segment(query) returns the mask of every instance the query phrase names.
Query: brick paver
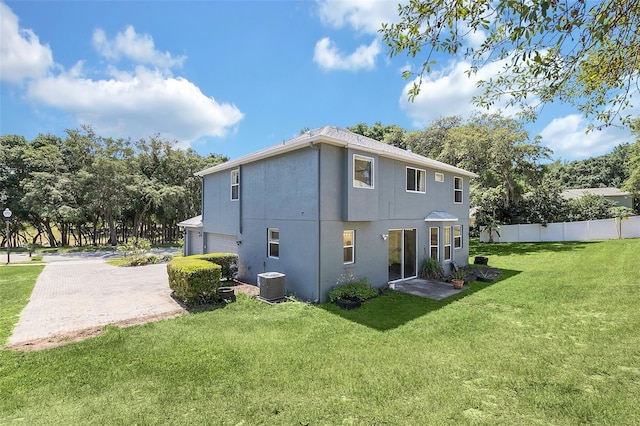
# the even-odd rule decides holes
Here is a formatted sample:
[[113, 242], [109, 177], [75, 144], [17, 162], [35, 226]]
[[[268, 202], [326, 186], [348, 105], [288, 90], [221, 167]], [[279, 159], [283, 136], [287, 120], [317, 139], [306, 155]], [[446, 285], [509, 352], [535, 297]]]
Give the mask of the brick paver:
[[180, 312], [183, 308], [171, 298], [165, 264], [151, 265], [136, 267], [115, 267], [107, 264], [101, 259], [88, 258], [68, 260], [49, 263], [38, 278], [29, 302], [23, 311], [9, 343], [13, 345], [58, 335], [62, 335], [98, 326], [140, 318]]

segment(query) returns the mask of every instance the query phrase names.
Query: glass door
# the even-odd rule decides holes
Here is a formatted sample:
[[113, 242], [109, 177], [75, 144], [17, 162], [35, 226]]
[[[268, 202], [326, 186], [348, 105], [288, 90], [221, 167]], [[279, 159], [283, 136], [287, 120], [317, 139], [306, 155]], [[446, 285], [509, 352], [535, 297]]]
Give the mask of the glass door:
[[388, 230], [388, 256], [389, 282], [415, 277], [417, 276], [417, 229], [412, 229]]

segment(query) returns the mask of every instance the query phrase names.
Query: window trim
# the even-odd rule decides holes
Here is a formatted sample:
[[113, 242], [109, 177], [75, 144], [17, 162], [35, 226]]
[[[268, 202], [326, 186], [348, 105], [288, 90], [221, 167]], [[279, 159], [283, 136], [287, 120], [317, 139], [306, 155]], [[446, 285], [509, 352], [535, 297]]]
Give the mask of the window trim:
[[[343, 230], [343, 264], [346, 265], [354, 264], [355, 262], [355, 230]], [[346, 233], [351, 233], [351, 245], [347, 245], [345, 242], [345, 234], [348, 234]], [[351, 261], [346, 261], [345, 256], [345, 250], [347, 250], [348, 249], [352, 250], [351, 251]]]
[[[231, 182], [230, 193], [230, 197], [231, 201], [235, 201], [239, 200], [240, 194], [239, 189], [240, 191], [240, 170], [238, 169], [233, 169], [235, 170], [231, 170], [230, 174]], [[234, 187], [238, 189], [237, 190], [236, 196], [234, 199]], [[234, 175], [235, 177], [237, 179], [234, 179]]]
[[[422, 193], [422, 194], [426, 193], [426, 170], [417, 168], [416, 167], [406, 166], [405, 169], [405, 186], [406, 192], [413, 193]], [[423, 190], [415, 189], [417, 190], [410, 190], [408, 187], [408, 177], [409, 169], [413, 170], [416, 172], [414, 180], [414, 184], [417, 189], [419, 187], [418, 183], [421, 183]], [[422, 179], [418, 178], [422, 175]]]
[[[439, 227], [430, 227], [429, 230], [429, 256], [434, 259], [438, 261], [440, 261], [439, 254]], [[435, 245], [433, 244], [432, 237], [432, 230], [435, 229], [436, 231], [436, 241]], [[436, 257], [435, 259], [432, 255], [432, 249], [435, 248], [436, 250]]]
[[[352, 184], [354, 188], [361, 189], [375, 189], [375, 179], [374, 181], [375, 173], [375, 160], [373, 157], [369, 157], [357, 154], [353, 154], [353, 158], [352, 165], [353, 168], [352, 173]], [[370, 186], [362, 186], [367, 185], [356, 179], [356, 160], [362, 161], [366, 161], [371, 163], [371, 174], [370, 178], [371, 184]]]
[[[443, 261], [452, 261], [452, 226], [447, 226], [443, 228]], [[448, 253], [446, 252], [448, 247]]]
[[434, 175], [434, 180], [437, 182], [444, 182], [444, 173], [439, 172], [435, 172]]
[[[454, 204], [461, 204], [464, 202], [463, 195], [464, 182], [462, 177], [454, 176]], [[456, 194], [460, 192], [460, 201], [456, 201]], [[460, 188], [457, 188], [456, 185], [457, 182], [460, 182]]]
[[[278, 259], [280, 258], [279, 253], [280, 240], [279, 233], [279, 228], [268, 228], [267, 231], [267, 249], [268, 253], [267, 253], [269, 258]], [[272, 254], [272, 245], [277, 247], [277, 252], [278, 252], [277, 256], [273, 255]], [[273, 231], [278, 233], [278, 237], [274, 239], [272, 235]]]
[[453, 228], [453, 244], [454, 250], [461, 249], [463, 245], [462, 230], [462, 225], [454, 225]]

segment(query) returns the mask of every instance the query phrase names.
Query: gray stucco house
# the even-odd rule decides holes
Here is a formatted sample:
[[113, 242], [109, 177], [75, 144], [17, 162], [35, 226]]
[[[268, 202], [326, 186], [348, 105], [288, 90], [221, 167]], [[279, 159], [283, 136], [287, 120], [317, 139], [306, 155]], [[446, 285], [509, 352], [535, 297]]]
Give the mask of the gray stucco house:
[[239, 256], [238, 279], [255, 284], [259, 273], [275, 271], [285, 274], [287, 292], [303, 300], [325, 302], [327, 291], [335, 286], [341, 274], [349, 271], [360, 278], [365, 276], [374, 287], [418, 276], [421, 262], [427, 255], [438, 259], [448, 272], [452, 260], [459, 265], [468, 264], [469, 181], [476, 174], [335, 127], [327, 126], [300, 135], [282, 143], [196, 173], [202, 180], [202, 216], [180, 223], [185, 229], [185, 254], [220, 252], [236, 252]]

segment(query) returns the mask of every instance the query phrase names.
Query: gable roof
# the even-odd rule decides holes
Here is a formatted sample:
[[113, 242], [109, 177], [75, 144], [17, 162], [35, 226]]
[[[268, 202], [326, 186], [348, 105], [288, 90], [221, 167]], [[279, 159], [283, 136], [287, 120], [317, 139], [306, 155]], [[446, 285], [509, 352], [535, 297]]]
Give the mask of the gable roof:
[[178, 223], [177, 226], [181, 227], [190, 228], [199, 228], [203, 226], [202, 219], [202, 215], [198, 215], [198, 216], [193, 217]]
[[631, 194], [614, 187], [610, 187], [606, 188], [591, 188], [573, 189], [569, 189], [564, 191], [560, 194], [563, 198], [568, 199], [572, 199], [581, 198], [587, 194], [592, 195], [597, 195], [606, 197], [623, 196], [630, 196]]
[[281, 143], [195, 173], [196, 176], [204, 176], [221, 171], [231, 169], [239, 166], [302, 148], [312, 146], [317, 143], [324, 143], [347, 148], [351, 148], [361, 151], [385, 157], [439, 170], [446, 171], [469, 177], [477, 177], [476, 174], [451, 165], [428, 158], [394, 146], [386, 144], [364, 136], [356, 134], [346, 129], [330, 126], [326, 126], [321, 128], [309, 131]]

